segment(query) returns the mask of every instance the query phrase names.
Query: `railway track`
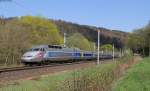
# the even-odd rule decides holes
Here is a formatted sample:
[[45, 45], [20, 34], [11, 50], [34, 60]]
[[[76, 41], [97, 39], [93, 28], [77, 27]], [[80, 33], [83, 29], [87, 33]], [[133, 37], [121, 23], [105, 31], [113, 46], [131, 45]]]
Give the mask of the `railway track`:
[[78, 64], [91, 62], [93, 61], [79, 61], [77, 62], [63, 63], [52, 63], [48, 65], [34, 66], [27, 66], [19, 67], [5, 68], [0, 69], [0, 73], [9, 72], [15, 71], [26, 70], [34, 69], [43, 68], [49, 67], [62, 66], [69, 65]]
[[[57, 63], [51, 63], [47, 65], [35, 66], [30, 66], [16, 67], [6, 68], [2, 68], [0, 69], [0, 73], [9, 72], [15, 71], [26, 70], [34, 69], [43, 68], [51, 67], [60, 66], [70, 65], [77, 64], [86, 63], [95, 62], [96, 64], [96, 61], [94, 60], [86, 61], [88, 60], [85, 61], [84, 59], [83, 61], [71, 62]], [[104, 59], [100, 60], [102, 63], [106, 61], [110, 60], [112, 59]]]

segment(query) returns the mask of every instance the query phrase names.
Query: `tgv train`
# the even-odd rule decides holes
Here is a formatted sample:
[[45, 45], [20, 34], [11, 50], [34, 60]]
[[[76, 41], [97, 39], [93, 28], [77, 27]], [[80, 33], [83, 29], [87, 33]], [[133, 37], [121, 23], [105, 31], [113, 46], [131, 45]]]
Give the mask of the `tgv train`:
[[84, 51], [77, 48], [70, 48], [57, 45], [38, 45], [40, 46], [36, 46], [30, 49], [25, 53], [24, 54], [21, 58], [22, 63], [26, 64], [41, 63], [48, 63], [54, 61], [68, 61], [73, 60], [71, 61], [76, 60], [89, 60], [96, 59], [96, 53], [94, 52], [88, 51]]

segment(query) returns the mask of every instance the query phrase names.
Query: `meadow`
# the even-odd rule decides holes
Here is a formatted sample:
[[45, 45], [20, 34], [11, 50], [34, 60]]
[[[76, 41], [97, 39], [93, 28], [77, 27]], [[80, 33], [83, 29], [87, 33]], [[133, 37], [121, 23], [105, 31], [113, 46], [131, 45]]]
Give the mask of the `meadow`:
[[141, 62], [135, 65], [125, 73], [123, 77], [119, 78], [121, 79], [117, 81], [113, 89], [113, 91], [150, 91], [150, 59], [148, 58], [144, 58]]

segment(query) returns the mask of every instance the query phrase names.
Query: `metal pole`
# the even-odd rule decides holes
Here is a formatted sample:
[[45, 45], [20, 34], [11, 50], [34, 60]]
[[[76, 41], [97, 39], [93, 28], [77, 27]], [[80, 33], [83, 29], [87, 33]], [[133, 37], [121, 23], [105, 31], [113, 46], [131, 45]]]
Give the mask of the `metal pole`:
[[96, 46], [94, 42], [94, 52], [96, 52]]
[[99, 54], [100, 48], [100, 30], [98, 30], [98, 48], [97, 52], [98, 50], [97, 59], [97, 64], [101, 63], [99, 62], [99, 58], [100, 54], [99, 56], [100, 52]]
[[64, 47], [66, 47], [66, 33], [64, 33]]
[[114, 60], [114, 43], [113, 45], [113, 62]]
[[120, 47], [120, 57], [122, 57], [122, 49]]

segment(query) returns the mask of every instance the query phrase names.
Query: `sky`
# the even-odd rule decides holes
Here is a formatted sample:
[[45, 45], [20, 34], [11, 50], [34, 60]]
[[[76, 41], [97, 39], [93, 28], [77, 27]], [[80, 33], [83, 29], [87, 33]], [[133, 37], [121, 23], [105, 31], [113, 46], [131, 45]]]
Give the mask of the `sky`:
[[136, 29], [140, 28], [144, 26], [149, 23], [150, 17], [150, 0], [0, 0], [0, 16], [8, 17], [21, 16], [30, 15], [37, 16], [41, 16], [52, 19], [59, 19], [76, 23], [84, 25], [91, 25], [93, 26], [102, 27], [115, 30], [119, 30], [123, 31], [130, 32]]

